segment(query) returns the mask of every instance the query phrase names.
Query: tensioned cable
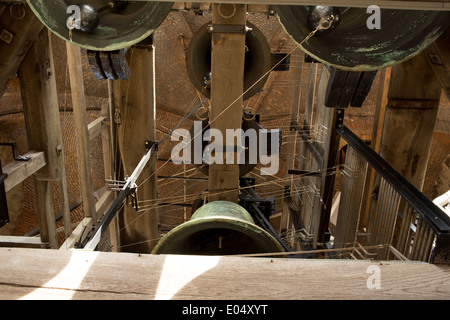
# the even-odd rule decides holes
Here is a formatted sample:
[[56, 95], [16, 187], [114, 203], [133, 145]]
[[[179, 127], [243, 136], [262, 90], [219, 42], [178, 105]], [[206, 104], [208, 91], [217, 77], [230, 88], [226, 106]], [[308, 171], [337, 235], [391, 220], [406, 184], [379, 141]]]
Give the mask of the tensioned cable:
[[[222, 116], [236, 103], [243, 97], [251, 90], [260, 82], [268, 76], [274, 70], [290, 56], [297, 50], [306, 42], [310, 40], [319, 30], [323, 30], [324, 28], [321, 22], [318, 27], [313, 31], [296, 47], [287, 55], [284, 57], [268, 71], [242, 94], [238, 97], [226, 108], [214, 119], [210, 120], [210, 125], [216, 121]], [[156, 174], [158, 174], [161, 169], [170, 162], [170, 158], [169, 161], [167, 161], [154, 173], [147, 179], [138, 186], [142, 185], [150, 179]], [[195, 137], [191, 139], [190, 143], [191, 143], [203, 132], [199, 132]], [[322, 20], [328, 19], [333, 21], [335, 17], [331, 16], [329, 17], [322, 18]], [[330, 26], [331, 28], [331, 23]]]
[[[226, 108], [214, 119], [211, 120], [210, 123], [211, 124], [218, 120], [221, 117], [236, 103], [251, 90], [260, 82], [265, 78], [276, 68], [303, 45], [304, 43], [308, 41], [320, 30], [326, 29], [322, 26], [321, 22], [318, 27], [313, 31], [297, 46], [287, 55], [276, 64], [242, 94], [238, 97]], [[165, 162], [149, 177], [142, 182], [139, 187], [143, 185], [155, 175], [157, 175], [161, 170], [164, 167], [169, 163], [170, 163], [171, 159], [170, 159]], [[132, 221], [123, 228], [125, 228], [137, 220], [149, 211], [154, 208], [148, 210], [143, 214], [138, 217]], [[237, 190], [226, 190], [217, 193], [221, 194], [229, 192], [234, 192]], [[335, 17], [331, 16], [329, 17], [322, 18], [322, 20], [326, 20], [325, 19], [333, 21]], [[202, 132], [200, 132], [190, 140], [191, 144]], [[156, 202], [161, 201], [161, 199], [155, 199]], [[202, 101], [202, 106], [204, 103]], [[165, 136], [164, 140], [167, 138]], [[209, 193], [210, 197], [212, 195]]]

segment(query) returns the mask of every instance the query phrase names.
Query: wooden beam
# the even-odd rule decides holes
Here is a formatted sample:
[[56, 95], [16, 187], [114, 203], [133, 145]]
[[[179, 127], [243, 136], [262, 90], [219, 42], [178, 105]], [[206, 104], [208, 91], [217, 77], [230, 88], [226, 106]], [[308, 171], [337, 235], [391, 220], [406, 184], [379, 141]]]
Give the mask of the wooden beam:
[[[103, 151], [104, 169], [105, 177], [112, 180], [118, 178], [115, 172], [115, 167], [117, 151], [115, 150], [116, 146], [114, 140], [116, 129], [112, 119], [113, 118], [112, 113], [114, 100], [113, 89], [113, 81], [108, 79], [108, 103], [102, 105], [101, 112], [101, 116], [105, 117], [105, 121], [103, 122], [101, 131]], [[110, 241], [112, 248], [112, 252], [120, 252], [119, 227], [117, 217], [111, 222], [109, 230], [110, 236]], [[116, 198], [116, 194], [114, 194], [114, 201]]]
[[0, 236], [0, 247], [13, 248], [20, 248], [41, 249], [45, 249], [47, 246], [47, 244], [42, 242], [40, 238], [36, 237], [26, 237], [6, 236]]
[[[375, 113], [373, 129], [372, 133], [371, 146], [374, 151], [378, 153], [380, 152], [380, 148], [382, 135], [384, 124], [386, 110], [388, 103], [388, 93], [390, 84], [392, 68], [387, 68], [381, 71], [379, 93]], [[364, 230], [367, 226], [369, 218], [370, 209], [370, 205], [372, 197], [373, 187], [374, 187], [376, 174], [374, 169], [369, 166], [367, 172], [366, 183], [364, 189], [364, 195], [363, 197], [359, 230]]]
[[70, 78], [73, 106], [77, 136], [80, 173], [82, 194], [85, 217], [91, 217], [95, 220], [97, 220], [97, 216], [95, 210], [94, 190], [93, 186], [92, 169], [90, 158], [89, 135], [86, 111], [86, 100], [84, 88], [82, 64], [81, 51], [80, 47], [78, 47], [68, 42], [66, 43], [68, 62], [68, 66]]
[[57, 247], [56, 231], [53, 208], [52, 192], [49, 186], [49, 181], [59, 181], [66, 235], [71, 233], [70, 213], [68, 199], [62, 139], [58, 98], [54, 65], [53, 53], [48, 29], [43, 29], [40, 33], [35, 44], [24, 60], [19, 70], [20, 85], [23, 104], [25, 121], [29, 148], [33, 150], [45, 151], [47, 165], [35, 174], [35, 187], [37, 208], [40, 218], [41, 237], [43, 242], [50, 242], [53, 248]]
[[19, 71], [20, 86], [23, 103], [25, 123], [26, 125], [28, 142], [30, 150], [45, 151], [46, 159], [48, 165], [36, 175], [38, 179], [49, 181], [59, 181], [64, 171], [64, 160], [62, 150], [62, 140], [58, 98], [52, 48], [49, 37], [48, 30], [44, 29], [40, 34], [36, 44], [26, 57]]
[[[117, 160], [123, 169], [124, 177], [132, 175], [146, 153], [146, 141], [156, 142], [156, 95], [155, 52], [158, 48], [142, 46], [138, 46], [128, 51], [127, 57], [131, 72], [131, 78], [127, 80], [120, 80], [112, 82], [112, 100], [113, 110], [120, 110], [121, 123], [117, 125], [116, 129], [118, 133], [118, 146], [121, 158]], [[160, 238], [158, 226], [158, 211], [156, 206], [143, 213], [138, 213], [128, 203], [124, 208], [124, 213], [119, 216], [120, 244], [121, 250], [125, 252], [131, 252], [150, 253]], [[138, 201], [149, 201], [157, 199], [158, 195], [157, 182], [157, 156], [155, 152], [144, 170], [143, 176], [138, 180], [139, 187], [137, 193]]]
[[450, 100], [450, 27], [435, 41], [435, 43], [427, 49], [427, 53], [428, 59], [434, 71], [439, 80], [444, 91]]
[[22, 20], [14, 18], [11, 14], [8, 5], [0, 3], [0, 35], [2, 32], [7, 39], [0, 38], [0, 97], [3, 95], [7, 88], [9, 81], [15, 77], [20, 66], [31, 48], [34, 44], [39, 34], [43, 28], [43, 25], [34, 14], [28, 6], [21, 6], [21, 10], [23, 9], [25, 14]]
[[384, 125], [380, 147], [380, 155], [420, 190], [423, 186], [430, 153], [442, 90], [440, 83], [429, 63], [425, 52], [422, 53], [408, 61], [392, 68], [391, 79], [388, 97], [388, 103], [385, 116]]
[[104, 116], [100, 117], [95, 120], [88, 125], [88, 130], [89, 140], [91, 141], [101, 134], [102, 130], [102, 124], [104, 120], [105, 122], [106, 117], [102, 117]]
[[[450, 0], [381, 0], [377, 0], [375, 3], [382, 8], [387, 9], [397, 9], [420, 10], [432, 10], [441, 11], [443, 10], [450, 11]], [[319, 1], [315, 0], [280, 0], [275, 3], [278, 5], [319, 5], [326, 6], [349, 7], [367, 8], [372, 5], [374, 5], [374, 1], [375, 0], [323, 0]], [[257, 4], [264, 5], [262, 4], [272, 5], [274, 0], [199, 0], [195, 2], [201, 3], [248, 4]], [[162, 2], [173, 2], [170, 0], [159, 0]], [[148, 0], [134, 0], [137, 1], [150, 1]]]
[[[2, 300], [34, 299], [45, 300], [55, 299], [104, 300], [186, 300], [187, 308], [191, 300], [320, 300], [329, 299], [358, 300], [428, 300], [447, 299], [450, 295], [450, 266], [438, 266], [422, 263], [319, 260], [225, 257], [173, 256], [157, 256], [137, 254], [42, 250], [38, 249], [0, 249], [0, 296]], [[372, 291], [368, 288], [375, 269], [380, 274], [380, 288]], [[181, 314], [182, 309], [176, 309], [172, 315]]]
[[[212, 56], [211, 60], [212, 70], [210, 125], [212, 129], [220, 130], [225, 141], [227, 129], [237, 130], [242, 128], [244, 80], [245, 52], [245, 43], [246, 35], [242, 33], [225, 33], [213, 32], [212, 37]], [[226, 156], [225, 152], [218, 156], [222, 156], [224, 164], [211, 164], [209, 170], [209, 202], [223, 200], [237, 203], [239, 191], [239, 164], [225, 164]], [[246, 25], [246, 5], [224, 4], [214, 4], [213, 8], [212, 21], [213, 25]], [[215, 142], [217, 146], [225, 148], [233, 147], [226, 145], [226, 141]]]
[[349, 147], [346, 156], [345, 167], [343, 171], [343, 180], [341, 188], [341, 193], [339, 209], [337, 219], [336, 228], [334, 233], [334, 248], [344, 248], [353, 243], [357, 242], [356, 237], [362, 204], [363, 194], [368, 164], [353, 148]]
[[3, 168], [3, 173], [9, 175], [5, 181], [5, 187], [6, 193], [12, 189], [16, 186], [21, 183], [34, 174], [46, 165], [46, 161], [44, 152], [28, 152], [25, 156], [30, 158], [30, 160], [26, 162], [24, 161], [15, 161], [11, 163]]

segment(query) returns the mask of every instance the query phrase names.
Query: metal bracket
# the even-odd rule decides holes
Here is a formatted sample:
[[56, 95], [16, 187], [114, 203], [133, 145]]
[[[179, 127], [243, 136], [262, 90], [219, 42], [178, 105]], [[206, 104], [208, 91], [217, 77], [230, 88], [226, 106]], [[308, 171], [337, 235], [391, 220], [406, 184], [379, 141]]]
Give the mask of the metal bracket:
[[253, 30], [249, 27], [245, 25], [217, 25], [211, 24], [209, 25], [208, 26], [208, 32], [211, 33], [228, 33], [245, 34]]
[[336, 119], [335, 128], [338, 130], [342, 130], [344, 126], [345, 110], [346, 109], [340, 109], [340, 107], [337, 111], [337, 115]]
[[[155, 150], [155, 146], [150, 148], [143, 157], [133, 173], [126, 181], [116, 199], [112, 205], [107, 211], [103, 217], [94, 229], [86, 240], [85, 239], [86, 244], [83, 243], [78, 245], [79, 247], [84, 246], [84, 250], [95, 250], [101, 238], [107, 231], [109, 225], [112, 221], [117, 215], [127, 197], [136, 190], [136, 182], [143, 172], [146, 166], [152, 157]], [[133, 199], [137, 203], [137, 199]]]
[[153, 147], [155, 152], [159, 151], [159, 144], [158, 142], [150, 141], [145, 141], [145, 148], [146, 152], [149, 152]]
[[11, 44], [14, 38], [14, 34], [5, 29], [3, 29], [0, 35], [0, 39], [9, 45]]
[[0, 146], [8, 146], [12, 148], [13, 156], [14, 160], [17, 161], [23, 161], [27, 162], [27, 161], [31, 160], [31, 158], [26, 156], [20, 156], [18, 152], [18, 149], [16, 141], [9, 143], [0, 143]]

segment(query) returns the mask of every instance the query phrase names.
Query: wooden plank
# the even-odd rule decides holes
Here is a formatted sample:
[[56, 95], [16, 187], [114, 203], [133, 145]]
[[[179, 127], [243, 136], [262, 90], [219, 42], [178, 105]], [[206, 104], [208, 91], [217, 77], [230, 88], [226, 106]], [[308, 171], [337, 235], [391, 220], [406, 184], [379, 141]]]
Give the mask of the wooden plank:
[[10, 43], [0, 40], [0, 97], [3, 95], [10, 80], [15, 77], [20, 66], [31, 48], [34, 44], [40, 32], [43, 28], [43, 25], [34, 14], [28, 6], [21, 7], [25, 10], [25, 14], [24, 18], [20, 20], [13, 17], [10, 12], [9, 7], [5, 7], [0, 17], [0, 32], [7, 31], [13, 35]]
[[341, 188], [340, 204], [337, 218], [336, 229], [334, 233], [334, 248], [344, 248], [356, 242], [356, 234], [358, 230], [358, 225], [359, 221], [367, 169], [367, 163], [354, 149], [349, 147], [346, 157], [345, 166], [343, 173], [343, 180]]
[[45, 249], [47, 245], [41, 241], [41, 239], [37, 237], [27, 237], [5, 236], [0, 236], [0, 247], [17, 248]]
[[94, 193], [91, 162], [90, 157], [89, 136], [86, 111], [86, 99], [84, 89], [81, 50], [80, 48], [68, 42], [66, 42], [68, 65], [71, 86], [72, 98], [77, 136], [80, 171], [81, 185], [85, 217], [91, 217], [96, 220]]
[[[381, 139], [384, 125], [385, 115], [388, 104], [388, 95], [391, 78], [391, 74], [392, 68], [387, 68], [381, 72], [380, 85], [377, 103], [375, 113], [371, 144], [372, 149], [378, 153], [380, 152]], [[372, 193], [376, 177], [374, 169], [369, 166], [367, 172], [366, 184], [364, 187], [364, 199], [362, 205], [359, 229], [362, 230], [367, 227], [369, 216], [371, 206], [370, 206], [372, 199]]]
[[44, 152], [33, 152], [33, 151], [26, 154], [25, 156], [30, 158], [30, 160], [26, 162], [22, 161], [15, 161], [3, 168], [3, 173], [9, 175], [5, 181], [5, 189], [7, 193], [9, 191], [42, 168], [46, 165], [46, 161]]
[[28, 143], [31, 150], [44, 151], [46, 155], [47, 166], [37, 174], [38, 179], [50, 181], [59, 181], [64, 171], [64, 162], [62, 150], [62, 140], [58, 98], [52, 48], [47, 29], [44, 29], [39, 35], [37, 44], [30, 51], [19, 70], [20, 86], [23, 104]]
[[[120, 158], [116, 160], [121, 165], [115, 169], [123, 168], [124, 177], [132, 175], [146, 153], [146, 141], [156, 141], [156, 84], [155, 61], [157, 48], [138, 46], [127, 52], [127, 57], [131, 72], [130, 80], [122, 80], [114, 81], [112, 85], [112, 100], [113, 110], [119, 110], [121, 122], [116, 128]], [[128, 203], [119, 218], [120, 242], [121, 250], [128, 252], [150, 253], [160, 237], [158, 226], [158, 213], [157, 206], [150, 208], [145, 212], [138, 213]], [[157, 182], [157, 156], [155, 152], [144, 170], [142, 176], [137, 182], [138, 186], [137, 195], [139, 201], [149, 201], [157, 199], [158, 195]]]
[[43, 242], [50, 242], [52, 247], [56, 248], [58, 244], [56, 237], [56, 229], [54, 217], [52, 193], [49, 181], [60, 181], [61, 197], [67, 236], [71, 231], [70, 216], [65, 172], [64, 157], [62, 150], [62, 139], [57, 89], [54, 65], [53, 53], [48, 30], [44, 28], [39, 34], [35, 44], [24, 60], [19, 70], [20, 85], [23, 104], [28, 143], [30, 149], [44, 151], [46, 158], [47, 165], [37, 172], [34, 178], [35, 182], [35, 192], [41, 238]]
[[[66, 251], [14, 249], [0, 249], [0, 299], [4, 300], [31, 299], [136, 300], [166, 299], [179, 300], [317, 300], [330, 299], [366, 300], [388, 299], [397, 300], [422, 299], [431, 300], [448, 299], [450, 292], [450, 266], [440, 266], [417, 263], [411, 264], [403, 262], [395, 263], [385, 262], [381, 263], [362, 261], [312, 260], [220, 257], [171, 256], [159, 256], [117, 253], [106, 253], [79, 251]], [[380, 290], [368, 290], [368, 284], [373, 273], [372, 268], [378, 269], [380, 277]]]
[[[244, 83], [245, 49], [245, 34], [233, 33], [213, 33], [212, 37], [211, 100], [210, 123], [211, 129], [220, 130], [225, 141], [227, 129], [237, 130], [242, 128], [242, 114]], [[223, 164], [213, 163], [209, 168], [209, 201], [225, 200], [237, 203], [239, 191], [239, 164], [225, 164], [226, 154], [222, 153]], [[246, 25], [246, 6], [230, 4], [213, 5], [212, 23], [219, 25]], [[216, 146], [229, 148], [234, 146], [226, 146], [226, 141], [216, 142]]]
[[[108, 104], [103, 104], [101, 110], [101, 116], [105, 117], [105, 120], [102, 124], [101, 134], [102, 136], [103, 156], [105, 177], [112, 180], [117, 178], [115, 171], [115, 158], [117, 154], [114, 142], [115, 132], [115, 127], [112, 120], [112, 114], [114, 99], [114, 95], [112, 91], [113, 87], [113, 80], [108, 80]], [[112, 252], [119, 252], [120, 243], [119, 238], [119, 232], [118, 219], [117, 217], [111, 222], [109, 230], [110, 236], [110, 241], [112, 248]], [[116, 195], [114, 195], [115, 200]]]
[[97, 136], [101, 134], [102, 130], [102, 124], [104, 120], [105, 122], [106, 117], [99, 117], [88, 125], [88, 131], [89, 139], [90, 141], [94, 140]]
[[425, 51], [410, 60], [392, 68], [391, 79], [385, 116], [382, 137], [380, 144], [380, 155], [420, 190], [422, 189], [429, 158], [440, 101], [442, 93], [442, 88], [432, 68], [431, 69]]
[[[423, 10], [435, 10], [439, 11], [444, 10], [450, 11], [450, 1], [446, 0], [430, 0], [426, 1], [422, 0], [379, 0], [375, 3], [382, 8], [387, 9], [400, 9]], [[373, 0], [324, 0], [319, 3], [325, 6], [357, 7], [366, 8], [373, 4]], [[270, 0], [200, 0], [196, 2], [201, 4], [212, 3], [229, 3], [255, 5], [270, 5], [274, 2]], [[311, 0], [281, 0], [276, 3], [282, 5], [317, 5], [317, 1]], [[26, 0], [7, 0], [6, 3], [24, 3]], [[173, 2], [173, 0], [159, 0], [162, 2]], [[148, 0], [134, 0], [137, 1], [150, 1]]]
[[38, 216], [38, 220], [39, 224], [41, 241], [45, 243], [49, 243], [51, 248], [54, 249], [58, 248], [58, 241], [56, 231], [56, 226], [54, 208], [53, 203], [51, 183], [49, 181], [45, 181], [39, 180], [35, 177], [33, 177], [34, 187], [35, 193], [36, 209]]
[[[377, 0], [375, 4], [382, 8], [387, 9], [399, 9], [422, 10], [433, 10], [440, 11], [445, 10], [450, 11], [450, 0], [430, 0], [426, 1], [422, 0]], [[322, 0], [319, 5], [326, 6], [349, 7], [369, 8], [368, 7], [374, 4], [374, 0]], [[269, 5], [273, 4], [273, 0], [200, 0], [196, 3], [215, 3], [254, 4], [258, 4], [262, 5], [265, 4]], [[275, 3], [278, 5], [316, 5], [319, 3], [314, 0], [280, 0]], [[173, 2], [170, 0], [161, 0], [161, 2]], [[137, 1], [149, 1], [147, 0], [134, 0]]]

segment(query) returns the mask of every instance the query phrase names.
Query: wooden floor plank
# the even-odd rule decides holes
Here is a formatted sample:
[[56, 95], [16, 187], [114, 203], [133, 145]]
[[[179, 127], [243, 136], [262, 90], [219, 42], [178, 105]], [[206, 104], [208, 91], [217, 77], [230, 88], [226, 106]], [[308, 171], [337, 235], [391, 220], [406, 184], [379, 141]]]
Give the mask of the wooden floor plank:
[[[118, 253], [104, 253], [81, 251], [66, 251], [31, 249], [14, 249], [0, 248], [0, 299], [12, 300], [21, 299], [102, 299], [164, 300], [168, 299], [179, 300], [283, 300], [346, 299], [355, 300], [365, 299], [450, 299], [450, 266], [442, 266], [417, 263], [403, 263], [348, 261], [275, 259], [257, 258], [173, 256], [159, 256]], [[368, 290], [367, 283], [372, 274], [369, 268], [379, 268], [381, 290]]]

